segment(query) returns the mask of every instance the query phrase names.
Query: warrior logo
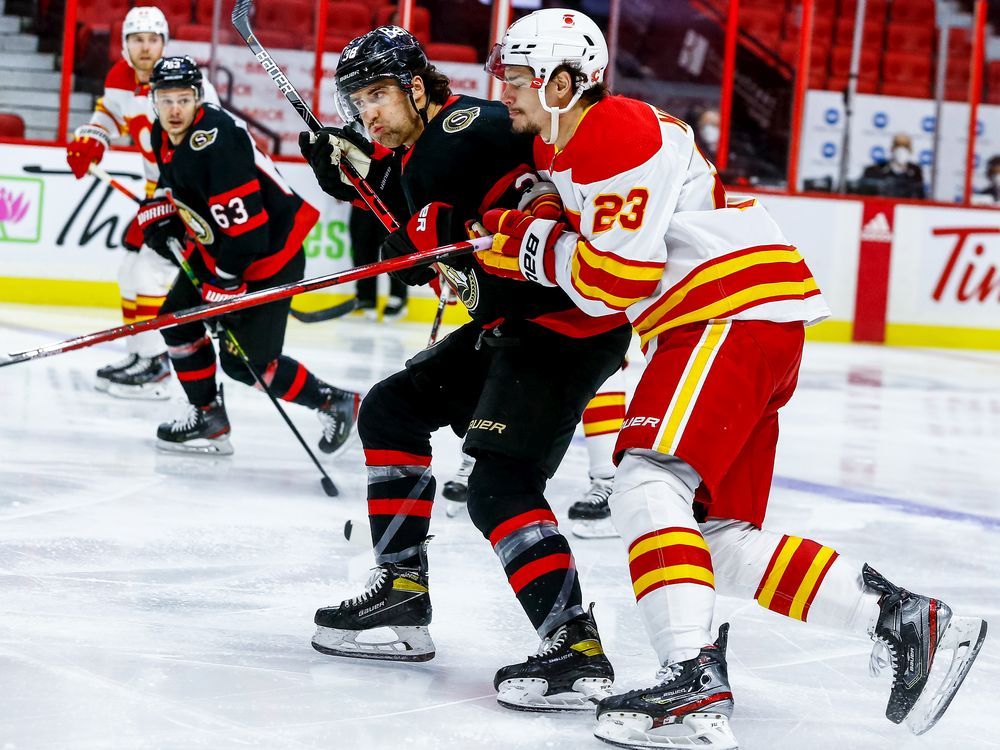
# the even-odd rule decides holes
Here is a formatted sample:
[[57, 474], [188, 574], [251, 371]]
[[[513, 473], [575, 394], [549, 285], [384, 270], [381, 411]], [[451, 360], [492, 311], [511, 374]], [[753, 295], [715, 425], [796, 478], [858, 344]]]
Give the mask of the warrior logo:
[[193, 133], [190, 140], [190, 146], [193, 151], [199, 151], [204, 149], [210, 145], [216, 140], [218, 133], [218, 127], [207, 131], [203, 130], [198, 130]]
[[480, 114], [480, 107], [473, 107], [452, 112], [442, 123], [443, 130], [447, 133], [454, 133], [462, 130], [469, 126]]
[[474, 272], [464, 272], [442, 263], [437, 264], [445, 276], [447, 281], [463, 304], [470, 312], [474, 312], [479, 302], [479, 293], [478, 282]]

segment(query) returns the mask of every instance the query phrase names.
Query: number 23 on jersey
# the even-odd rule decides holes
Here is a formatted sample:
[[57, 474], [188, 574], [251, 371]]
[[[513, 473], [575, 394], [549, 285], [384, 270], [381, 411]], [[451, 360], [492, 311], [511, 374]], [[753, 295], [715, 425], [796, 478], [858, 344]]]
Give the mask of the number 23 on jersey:
[[592, 232], [596, 235], [612, 229], [617, 222], [624, 230], [633, 231], [638, 230], [641, 226], [645, 217], [645, 212], [649, 197], [649, 191], [643, 187], [633, 188], [625, 197], [615, 193], [607, 193], [596, 196], [594, 200], [595, 210]]

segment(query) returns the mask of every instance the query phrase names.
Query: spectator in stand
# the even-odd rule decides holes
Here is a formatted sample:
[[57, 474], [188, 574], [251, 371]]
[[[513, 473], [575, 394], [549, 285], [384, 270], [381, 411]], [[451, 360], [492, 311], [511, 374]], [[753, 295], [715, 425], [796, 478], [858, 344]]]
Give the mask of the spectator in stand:
[[922, 170], [919, 164], [911, 161], [913, 150], [911, 137], [904, 133], [898, 133], [892, 138], [891, 157], [888, 161], [878, 162], [865, 168], [856, 192], [898, 198], [913, 198], [922, 199], [926, 197], [926, 192]]
[[1000, 204], [1000, 153], [991, 157], [987, 162], [985, 173], [988, 180], [988, 184], [986, 188], [977, 192], [978, 195], [989, 196], [995, 204]]
[[720, 135], [720, 126], [721, 118], [718, 110], [714, 108], [707, 108], [700, 113], [695, 120], [695, 142], [704, 155], [711, 161], [715, 162]]

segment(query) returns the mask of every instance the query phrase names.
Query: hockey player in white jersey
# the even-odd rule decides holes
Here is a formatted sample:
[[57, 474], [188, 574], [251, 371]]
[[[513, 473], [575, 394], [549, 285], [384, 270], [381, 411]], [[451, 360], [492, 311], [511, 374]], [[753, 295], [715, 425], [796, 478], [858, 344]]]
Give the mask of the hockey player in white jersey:
[[[155, 116], [149, 98], [149, 77], [170, 38], [166, 17], [157, 7], [133, 7], [124, 18], [121, 41], [123, 59], [116, 62], [106, 76], [103, 96], [99, 98], [89, 123], [79, 127], [67, 148], [67, 162], [77, 179], [83, 179], [91, 164], [100, 163], [113, 138], [128, 135], [141, 152], [147, 197], [151, 196], [159, 176], [150, 141], [151, 124]], [[142, 242], [142, 233], [134, 219], [126, 230], [124, 241], [126, 251], [118, 271], [118, 279], [124, 324], [155, 318], [178, 269], [171, 259], [159, 255]], [[155, 331], [135, 334], [126, 339], [127, 357], [101, 368], [96, 373], [95, 388], [121, 398], [166, 399], [170, 367], [162, 337]], [[211, 84], [205, 82], [205, 100], [218, 104], [218, 96]]]
[[728, 720], [735, 705], [726, 664], [727, 623], [712, 632], [716, 587], [790, 618], [873, 638], [872, 669], [890, 668], [893, 676], [886, 716], [920, 734], [934, 725], [954, 697], [986, 637], [984, 620], [957, 616], [945, 602], [897, 587], [864, 562], [852, 560], [815, 541], [763, 529], [778, 434], [777, 413], [794, 392], [803, 347], [804, 327], [830, 314], [804, 259], [755, 200], [730, 202], [714, 166], [697, 150], [689, 125], [642, 102], [609, 95], [601, 80], [609, 57], [602, 33], [589, 17], [571, 10], [546, 9], [514, 22], [491, 56], [488, 69], [503, 82], [502, 96], [516, 131], [537, 133], [534, 152], [537, 171], [557, 185], [569, 222], [539, 220], [512, 210], [486, 212], [482, 222], [494, 235], [494, 246], [479, 258], [497, 274], [562, 288], [582, 310], [596, 317], [625, 311], [640, 339], [647, 363], [616, 444], [617, 471], [609, 507], [626, 547], [635, 598], [660, 666], [654, 685], [600, 701], [596, 736], [614, 745], [639, 748], [738, 747]]

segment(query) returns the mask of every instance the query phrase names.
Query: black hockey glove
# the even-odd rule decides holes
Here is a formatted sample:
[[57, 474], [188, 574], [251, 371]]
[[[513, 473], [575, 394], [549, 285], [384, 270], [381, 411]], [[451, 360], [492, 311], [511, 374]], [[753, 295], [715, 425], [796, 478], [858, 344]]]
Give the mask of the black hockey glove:
[[[453, 210], [449, 204], [434, 202], [424, 207], [410, 218], [407, 224], [389, 235], [380, 247], [380, 257], [385, 260], [420, 251], [426, 251], [448, 243], [453, 235]], [[390, 273], [392, 277], [410, 286], [419, 286], [427, 283], [438, 276], [429, 263]]]
[[142, 231], [144, 243], [164, 258], [174, 260], [169, 245], [169, 240], [173, 238], [181, 241], [185, 235], [184, 225], [172, 202], [165, 197], [154, 197], [142, 201], [136, 218]]
[[341, 159], [346, 158], [379, 195], [385, 190], [394, 155], [390, 149], [369, 141], [354, 129], [327, 127], [315, 132], [306, 131], [299, 134], [299, 149], [312, 168], [320, 186], [326, 193], [339, 200], [355, 203], [359, 198], [358, 193], [340, 168]]

